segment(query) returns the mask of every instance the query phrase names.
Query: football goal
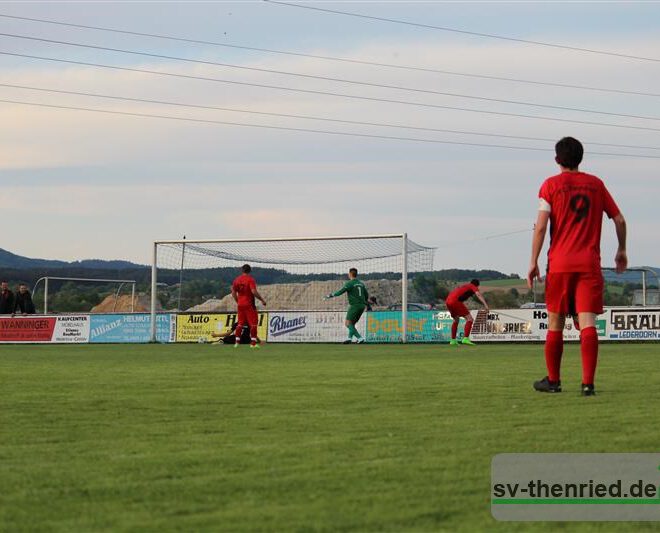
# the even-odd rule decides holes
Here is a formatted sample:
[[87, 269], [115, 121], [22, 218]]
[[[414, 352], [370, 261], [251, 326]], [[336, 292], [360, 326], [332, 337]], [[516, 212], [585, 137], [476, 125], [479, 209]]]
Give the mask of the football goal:
[[[36, 305], [41, 305], [43, 314], [61, 311], [73, 311], [66, 308], [67, 302], [70, 306], [90, 306], [83, 311], [89, 311], [92, 306], [101, 303], [104, 295], [114, 294], [114, 311], [117, 305], [123, 286], [131, 286], [130, 312], [134, 311], [136, 296], [136, 280], [67, 277], [45, 276], [37, 280], [31, 292]], [[82, 285], [97, 286], [87, 293], [81, 288]], [[64, 294], [68, 293], [76, 295], [72, 303]], [[43, 295], [38, 294], [38, 288], [43, 281]], [[58, 304], [66, 307], [58, 310]], [[53, 307], [53, 299], [55, 304]]]
[[[182, 313], [234, 313], [235, 305], [230, 293], [231, 282], [238, 275], [242, 264], [250, 264], [260, 292], [267, 302], [264, 312], [301, 311], [340, 311], [346, 309], [345, 297], [324, 300], [324, 296], [341, 288], [350, 268], [357, 268], [359, 278], [365, 283], [375, 309], [401, 312], [402, 331], [407, 332], [407, 313], [416, 295], [411, 283], [416, 272], [432, 271], [435, 249], [419, 245], [403, 234], [389, 235], [338, 236], [305, 238], [222, 239], [202, 240], [176, 240], [156, 241], [153, 246], [151, 301], [152, 327], [152, 340], [155, 340], [156, 311], [160, 309]], [[402, 342], [406, 342], [406, 335], [402, 335]]]

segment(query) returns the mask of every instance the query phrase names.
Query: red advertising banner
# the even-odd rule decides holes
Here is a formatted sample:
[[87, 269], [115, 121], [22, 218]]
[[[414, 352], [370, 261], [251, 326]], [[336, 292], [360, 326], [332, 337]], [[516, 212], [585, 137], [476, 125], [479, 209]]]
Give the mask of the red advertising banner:
[[22, 317], [12, 318], [8, 317], [6, 318], [0, 318], [0, 342], [50, 342], [52, 338], [56, 322], [56, 317]]

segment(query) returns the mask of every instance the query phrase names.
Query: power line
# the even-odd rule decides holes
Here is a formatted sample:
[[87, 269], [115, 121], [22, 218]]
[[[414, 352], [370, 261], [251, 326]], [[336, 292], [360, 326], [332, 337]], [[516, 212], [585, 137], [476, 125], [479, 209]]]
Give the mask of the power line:
[[[111, 110], [106, 110], [76, 106], [68, 106], [20, 101], [4, 99], [0, 99], [0, 103], [4, 103], [65, 110], [70, 110], [145, 118], [154, 118], [178, 121], [208, 124], [246, 127], [272, 130], [331, 135], [386, 140], [404, 141], [426, 143], [506, 149], [542, 152], [550, 151], [545, 148], [526, 147], [455, 141], [447, 141], [432, 139], [357, 133], [353, 132], [339, 132], [326, 130], [243, 123], [205, 119], [197, 119], [189, 117], [180, 117], [168, 115], [162, 115]], [[590, 155], [597, 155], [617, 157], [625, 157], [651, 159], [660, 159], [660, 156], [599, 152], [591, 152]]]
[[522, 229], [503, 233], [487, 235], [485, 236], [469, 239], [464, 239], [456, 241], [442, 241], [437, 244], [441, 245], [462, 245], [480, 242], [490, 240], [497, 239], [514, 235], [533, 232], [533, 229]]
[[392, 23], [416, 27], [443, 31], [475, 36], [533, 45], [608, 56], [651, 62], [660, 62], [660, 58], [654, 58], [625, 54], [603, 50], [583, 48], [574, 46], [510, 37], [505, 36], [432, 25], [402, 20], [368, 15], [358, 13], [342, 11], [285, 2], [277, 0], [262, 0], [268, 3], [291, 7], [316, 11], [326, 13], [354, 17], [369, 20]]
[[515, 78], [451, 71], [414, 66], [370, 61], [330, 56], [280, 50], [268, 48], [236, 45], [214, 41], [195, 39], [159, 34], [133, 31], [107, 27], [88, 25], [45, 19], [17, 16], [0, 13], [0, 17], [83, 29], [89, 29], [120, 34], [138, 36], [196, 44], [200, 44], [242, 50], [316, 59], [353, 64], [373, 66], [377, 67], [456, 76], [535, 85], [619, 94], [653, 97], [660, 97], [660, 93], [651, 93], [647, 92], [589, 86]]
[[[365, 126], [371, 126], [422, 131], [512, 139], [518, 140], [550, 142], [554, 143], [556, 139], [522, 136], [503, 134], [434, 128], [390, 123], [360, 121], [305, 115], [258, 111], [197, 104], [131, 97], [55, 89], [31, 86], [0, 83], [0, 87], [51, 93], [107, 99], [113, 100], [155, 104], [197, 109], [201, 109], [286, 118], [290, 118], [317, 121]], [[660, 150], [660, 147], [593, 142], [585, 141], [587, 145], [637, 149]]]
[[0, 51], [0, 55], [19, 57], [55, 62], [130, 72], [135, 72], [184, 79], [198, 80], [212, 82], [279, 90], [308, 94], [322, 95], [350, 99], [384, 103], [391, 103], [424, 108], [451, 110], [483, 114], [559, 122], [620, 128], [649, 131], [660, 131], [660, 128], [607, 123], [533, 115], [466, 108], [401, 100], [371, 97], [324, 91], [294, 88], [282, 86], [262, 84], [191, 75], [118, 66], [63, 59]]
[[217, 66], [257, 72], [290, 76], [318, 80], [336, 82], [369, 87], [391, 89], [424, 94], [428, 94], [488, 102], [501, 103], [556, 110], [569, 111], [625, 118], [659, 121], [660, 117], [637, 115], [563, 106], [471, 95], [393, 85], [368, 82], [285, 71], [203, 60], [199, 60], [174, 56], [139, 51], [64, 41], [33, 37], [22, 35], [4, 33], [0, 32], [0, 36], [76, 47], [88, 49], [100, 50], [190, 63]]

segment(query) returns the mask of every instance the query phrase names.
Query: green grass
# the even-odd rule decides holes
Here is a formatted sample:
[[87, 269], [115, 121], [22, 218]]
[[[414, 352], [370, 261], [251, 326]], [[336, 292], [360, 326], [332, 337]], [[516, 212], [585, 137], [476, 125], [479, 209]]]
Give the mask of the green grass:
[[[577, 394], [580, 381], [578, 347], [566, 346], [562, 395], [543, 395], [532, 391], [531, 382], [545, 374], [541, 345], [403, 346], [266, 345], [261, 351], [209, 345], [117, 346], [0, 346], [0, 531], [516, 531], [539, 530], [622, 531], [627, 524], [587, 524], [497, 523], [489, 515], [490, 460], [499, 452], [658, 452], [660, 381], [658, 345], [602, 345], [597, 397], [583, 398]], [[650, 530], [658, 525], [639, 523], [635, 528]]]
[[606, 284], [606, 289], [609, 293], [618, 295], [622, 295], [624, 292], [624, 288], [622, 285]]

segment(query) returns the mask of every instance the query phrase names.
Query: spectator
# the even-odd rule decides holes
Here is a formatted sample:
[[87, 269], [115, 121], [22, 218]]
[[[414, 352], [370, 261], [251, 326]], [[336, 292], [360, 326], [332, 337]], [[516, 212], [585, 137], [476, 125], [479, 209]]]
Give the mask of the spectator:
[[13, 292], [9, 290], [7, 281], [2, 281], [0, 284], [0, 314], [13, 314], [14, 310], [15, 302], [15, 298]]
[[370, 296], [367, 301], [366, 308], [367, 311], [373, 311], [374, 309], [378, 304], [377, 299], [375, 296]]
[[15, 297], [14, 313], [19, 312], [23, 314], [35, 314], [36, 312], [35, 306], [32, 300], [31, 294], [26, 284], [24, 283], [20, 283], [18, 289], [18, 291]]

